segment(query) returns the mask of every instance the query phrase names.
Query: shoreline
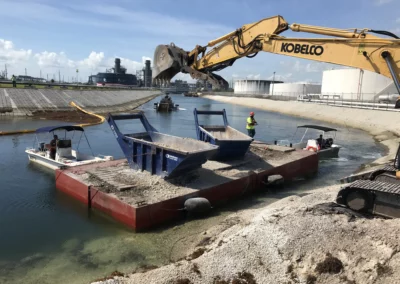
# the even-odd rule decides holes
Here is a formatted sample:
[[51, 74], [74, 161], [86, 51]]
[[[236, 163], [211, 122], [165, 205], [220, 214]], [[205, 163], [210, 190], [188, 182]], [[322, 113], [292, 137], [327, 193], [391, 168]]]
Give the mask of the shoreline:
[[368, 132], [372, 136], [375, 141], [384, 146], [385, 150], [384, 155], [371, 163], [378, 165], [383, 164], [394, 158], [400, 141], [400, 127], [397, 123], [398, 116], [397, 113], [387, 112], [380, 110], [373, 110], [349, 108], [337, 107], [304, 102], [290, 101], [280, 101], [265, 99], [246, 97], [233, 97], [214, 95], [204, 95], [205, 98], [221, 102], [229, 103], [283, 114], [296, 117], [307, 118], [325, 122], [333, 123], [351, 128], [358, 129]]
[[[328, 283], [378, 283], [399, 282], [400, 278], [397, 250], [397, 236], [400, 231], [399, 221], [395, 219], [366, 218], [348, 210], [336, 208], [332, 203], [343, 184], [321, 187], [307, 191], [308, 195], [301, 197], [294, 195], [279, 200], [262, 208], [254, 209], [249, 208], [237, 213], [230, 214], [225, 220], [230, 226], [221, 228], [223, 222], [203, 232], [205, 242], [185, 246], [186, 257], [159, 268], [139, 269], [131, 274], [93, 283], [233, 283], [233, 281], [248, 281], [239, 283]], [[387, 117], [377, 115], [376, 121], [372, 122], [368, 118], [383, 111], [370, 111], [366, 118], [368, 124], [363, 123], [354, 127], [355, 121], [363, 121], [359, 116], [350, 123], [346, 123], [348, 110], [343, 111], [336, 107], [323, 106], [325, 111], [333, 111], [322, 120], [365, 130], [371, 135], [376, 142], [384, 146], [383, 156], [364, 166], [364, 170], [375, 165], [382, 165], [393, 159], [398, 147], [400, 129], [396, 129], [395, 119], [391, 120], [392, 124], [386, 122]], [[270, 100], [245, 98], [234, 98], [213, 96], [205, 96], [206, 98], [292, 115], [319, 120], [319, 116], [314, 115], [311, 109], [319, 110], [321, 106], [313, 104], [304, 110], [288, 111], [298, 108], [298, 103], [279, 102], [266, 106], [260, 104], [260, 100], [269, 104]], [[336, 271], [329, 271], [330, 261], [340, 268]], [[280, 103], [286, 104], [282, 111], [276, 111]], [[379, 125], [381, 129], [377, 131]]]

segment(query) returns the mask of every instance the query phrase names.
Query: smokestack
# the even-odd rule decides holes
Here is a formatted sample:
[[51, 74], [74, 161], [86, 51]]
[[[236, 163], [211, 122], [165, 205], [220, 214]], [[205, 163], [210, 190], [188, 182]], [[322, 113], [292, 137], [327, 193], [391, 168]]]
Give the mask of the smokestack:
[[151, 62], [150, 60], [146, 60], [145, 62], [144, 75], [144, 83], [145, 87], [151, 87], [152, 83], [152, 75]]
[[121, 67], [120, 62], [122, 61], [118, 58], [115, 59], [115, 64], [114, 73], [118, 74], [121, 73]]

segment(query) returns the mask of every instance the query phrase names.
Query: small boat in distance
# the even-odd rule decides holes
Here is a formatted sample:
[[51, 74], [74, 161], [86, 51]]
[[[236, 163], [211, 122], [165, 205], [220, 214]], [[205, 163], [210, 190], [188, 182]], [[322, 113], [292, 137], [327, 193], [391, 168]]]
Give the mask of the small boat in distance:
[[159, 103], [154, 103], [154, 107], [156, 110], [157, 111], [167, 111], [177, 110], [179, 107], [179, 105], [173, 103], [173, 102], [170, 96], [166, 93], [165, 97], [162, 98]]
[[[302, 128], [306, 129], [300, 141], [296, 143], [291, 142], [288, 140], [278, 140], [276, 144], [281, 146], [285, 146], [292, 147], [296, 149], [301, 149], [316, 152], [319, 158], [322, 159], [334, 158], [338, 157], [341, 146], [333, 143], [336, 138], [337, 129], [332, 128], [318, 125], [302, 125], [297, 127], [297, 129]], [[307, 132], [308, 134], [309, 129], [320, 131], [320, 137], [305, 139]], [[326, 137], [326, 133], [330, 133], [334, 133], [333, 137]], [[293, 136], [295, 137], [297, 130]]]
[[[39, 164], [51, 169], [61, 169], [93, 163], [113, 160], [113, 156], [94, 155], [83, 128], [79, 126], [69, 125], [65, 125], [61, 126], [50, 126], [39, 128], [35, 131], [35, 142], [33, 147], [27, 148], [25, 152], [28, 154], [29, 161]], [[67, 138], [67, 132], [72, 132], [77, 131], [81, 133], [76, 149], [72, 149], [72, 138]], [[83, 135], [91, 151], [91, 155], [78, 151], [78, 149]], [[53, 135], [49, 140], [49, 145], [44, 142], [39, 142], [38, 137], [39, 133], [52, 133]], [[58, 135], [55, 135], [55, 131], [64, 131], [65, 134], [63, 140], [62, 138], [58, 139]]]

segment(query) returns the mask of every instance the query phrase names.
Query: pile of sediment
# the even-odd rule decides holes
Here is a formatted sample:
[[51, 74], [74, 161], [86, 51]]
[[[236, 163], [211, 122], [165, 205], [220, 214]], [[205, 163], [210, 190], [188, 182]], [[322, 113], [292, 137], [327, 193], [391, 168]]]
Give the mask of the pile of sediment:
[[242, 221], [216, 236], [208, 237], [206, 245], [200, 246], [184, 259], [175, 263], [143, 273], [132, 274], [127, 277], [118, 277], [116, 281], [108, 283], [278, 283], [400, 283], [400, 260], [399, 247], [400, 220], [396, 219], [389, 220], [361, 216], [332, 204], [340, 186], [330, 186], [303, 197], [293, 196], [281, 200], [263, 209], [259, 209], [254, 218], [249, 218], [255, 213], [241, 216]]

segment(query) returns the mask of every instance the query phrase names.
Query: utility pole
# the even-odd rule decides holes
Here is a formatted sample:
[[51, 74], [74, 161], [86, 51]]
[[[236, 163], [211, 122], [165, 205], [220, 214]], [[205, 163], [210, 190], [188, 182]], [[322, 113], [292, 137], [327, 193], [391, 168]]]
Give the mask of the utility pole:
[[5, 64], [5, 78], [7, 79], [8, 78], [7, 73], [7, 64]]
[[25, 67], [25, 77], [27, 74], [27, 69]]
[[59, 84], [61, 82], [60, 73], [60, 69], [58, 73], [60, 74], [58, 74], [59, 76]]
[[40, 78], [42, 78], [42, 71], [40, 69]]
[[47, 82], [48, 80], [48, 73], [47, 75]]
[[272, 89], [272, 94], [270, 95], [273, 95], [274, 90], [275, 76], [275, 72], [273, 72], [273, 80], [272, 84], [273, 82]]

